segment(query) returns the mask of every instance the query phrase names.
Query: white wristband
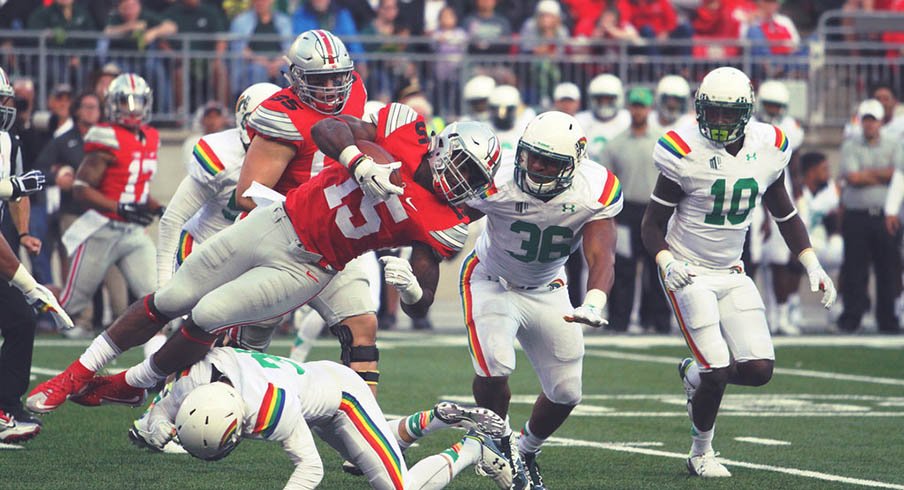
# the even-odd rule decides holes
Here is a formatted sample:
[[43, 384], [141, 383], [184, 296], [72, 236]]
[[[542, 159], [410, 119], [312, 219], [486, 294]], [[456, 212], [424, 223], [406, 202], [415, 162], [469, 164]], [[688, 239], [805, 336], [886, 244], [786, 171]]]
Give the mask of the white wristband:
[[663, 249], [655, 256], [655, 261], [660, 267], [664, 268], [666, 264], [667, 264], [675, 260], [673, 255], [668, 249]]
[[419, 284], [415, 280], [409, 287], [409, 288], [403, 291], [400, 291], [400, 301], [408, 305], [411, 305], [418, 302], [423, 296], [423, 291]]
[[606, 305], [607, 301], [607, 295], [604, 291], [597, 289], [592, 289], [587, 291], [584, 301], [584, 305], [591, 306], [597, 309], [602, 309]]
[[10, 279], [9, 284], [24, 293], [31, 291], [37, 287], [37, 282], [28, 272], [21, 263], [20, 263], [12, 278]]
[[349, 168], [352, 163], [363, 153], [356, 145], [348, 145], [340, 154], [338, 160], [341, 164], [347, 168]]
[[808, 272], [808, 273], [815, 270], [821, 269], [822, 267], [820, 263], [816, 254], [812, 248], [807, 248], [799, 254], [798, 259]]

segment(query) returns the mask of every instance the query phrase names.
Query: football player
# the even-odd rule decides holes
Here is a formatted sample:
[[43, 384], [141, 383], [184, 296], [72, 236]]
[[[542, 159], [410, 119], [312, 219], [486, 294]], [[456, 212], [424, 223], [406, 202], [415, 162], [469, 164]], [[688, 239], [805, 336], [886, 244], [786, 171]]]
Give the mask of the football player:
[[[581, 399], [583, 344], [581, 324], [601, 327], [607, 323], [602, 314], [614, 279], [615, 227], [614, 218], [624, 205], [618, 178], [602, 166], [585, 158], [586, 136], [574, 117], [554, 110], [535, 117], [521, 135], [514, 158], [505, 159], [486, 198], [467, 201], [472, 219], [487, 216], [487, 228], [461, 266], [460, 290], [474, 372], [473, 393], [477, 403], [506, 418], [511, 394], [507, 380], [515, 368], [514, 339], [518, 339], [540, 380], [541, 390], [529, 420], [524, 423], [517, 450], [524, 462], [530, 482], [516, 482], [516, 487], [544, 488], [536, 458], [542, 445], [566, 419]], [[564, 266], [567, 259], [582, 243], [589, 269], [586, 299], [580, 307], [572, 309], [565, 283]], [[512, 452], [505, 437], [495, 441], [503, 451]]]
[[[21, 397], [28, 389], [36, 324], [34, 311], [49, 313], [59, 329], [72, 328], [73, 324], [50, 291], [38, 283], [19, 261], [17, 255], [10, 247], [6, 239], [0, 238], [0, 307], [3, 317], [0, 327], [3, 343], [0, 353], [0, 443], [25, 441], [35, 437], [41, 431], [41, 422], [22, 407]], [[26, 245], [32, 254], [40, 251], [41, 241], [28, 234], [29, 196], [43, 190], [45, 178], [42, 172], [35, 170], [22, 174], [22, 160], [20, 143], [17, 137], [9, 132], [16, 120], [15, 93], [4, 70], [0, 67], [0, 217], [7, 211], [6, 201], [10, 201], [9, 211], [13, 222], [19, 233], [19, 240], [15, 245], [17, 253], [20, 245]]]
[[520, 92], [517, 88], [511, 85], [497, 85], [490, 94], [488, 100], [490, 114], [489, 121], [497, 135], [504, 153], [514, 152], [518, 139], [527, 123], [535, 116], [534, 110], [523, 104]]
[[592, 79], [587, 88], [587, 95], [591, 109], [580, 112], [575, 116], [588, 138], [587, 151], [587, 156], [590, 160], [600, 162], [606, 144], [629, 127], [631, 121], [629, 113], [624, 107], [624, 90], [621, 80], [613, 74], [601, 74]]
[[726, 385], [762, 386], [772, 379], [774, 352], [761, 297], [752, 280], [746, 275], [740, 257], [754, 208], [762, 201], [777, 222], [781, 236], [806, 270], [812, 292], [823, 291], [822, 304], [828, 308], [835, 300], [837, 292], [810, 245], [806, 229], [785, 188], [785, 170], [791, 155], [790, 143], [782, 128], [750, 120], [754, 109], [754, 93], [748, 76], [733, 67], [719, 67], [705, 76], [696, 94], [695, 103], [698, 126], [683, 126], [660, 137], [652, 156], [660, 173], [642, 224], [642, 241], [659, 266], [664, 289], [692, 355], [678, 366], [688, 400], [688, 410], [692, 423], [692, 446], [686, 463], [690, 474], [705, 477], [728, 477], [731, 473], [716, 459], [712, 446], [715, 419]]
[[231, 348], [214, 348], [198, 363], [181, 372], [172, 384], [170, 392], [156, 403], [147, 415], [129, 431], [129, 436], [136, 444], [160, 451], [176, 434], [186, 450], [195, 457], [209, 461], [222, 459], [231, 453], [243, 438], [279, 442], [296, 467], [284, 489], [316, 489], [324, 474], [324, 468], [313, 438], [312, 431], [361, 469], [373, 489], [442, 489], [462, 470], [475, 463], [488, 468], [496, 468], [497, 482], [506, 483], [506, 462], [491, 438], [501, 432], [505, 422], [489, 410], [446, 402], [440, 403], [427, 413], [449, 426], [471, 429], [463, 439], [440, 453], [425, 458], [409, 469], [381, 409], [366, 383], [352, 369], [330, 361], [298, 363], [287, 358]]
[[[478, 123], [452, 124], [433, 140], [426, 133], [424, 120], [407, 107], [393, 103], [379, 112], [376, 124], [345, 116], [322, 120], [312, 130], [312, 137], [326, 155], [340, 162], [326, 167], [317, 177], [289, 192], [286, 201], [250, 213], [246, 218], [219, 233], [192, 252], [164, 287], [135, 303], [64, 372], [34, 388], [26, 403], [36, 412], [49, 412], [73, 396], [81, 404], [95, 405], [103, 401], [137, 403], [144, 397], [144, 388], [153, 386], [167, 375], [202, 358], [219, 332], [239, 325], [256, 324], [298, 308], [317, 295], [351, 259], [369, 250], [414, 244], [411, 262], [419, 282], [406, 289], [407, 312], [423, 316], [433, 301], [441, 259], [459, 251], [466, 237], [466, 219], [455, 206], [488, 190], [498, 165], [499, 147], [492, 130]], [[398, 169], [405, 194], [382, 201], [365, 194], [354, 175], [360, 166], [377, 166], [373, 159], [359, 150], [355, 143], [359, 139], [372, 140], [384, 148], [391, 148], [398, 163], [380, 166]], [[124, 373], [92, 381], [97, 370], [129, 348], [141, 344], [173, 318], [191, 313], [180, 329], [156, 354]], [[344, 364], [356, 351], [350, 338], [340, 338]]]
[[[152, 104], [152, 91], [144, 79], [132, 73], [125, 73], [112, 80], [105, 98], [105, 109], [108, 121], [94, 126], [85, 134], [85, 155], [76, 173], [73, 191], [73, 198], [88, 210], [75, 221], [62, 238], [73, 260], [60, 302], [68, 313], [77, 314], [87, 307], [109, 268], [115, 263], [120, 268], [133, 294], [141, 298], [155, 290], [155, 248], [145, 229], [164, 209], [150, 194], [150, 182], [156, 171], [159, 140], [157, 129], [148, 126]], [[89, 332], [89, 327], [79, 326]]]
[[[249, 116], [247, 125], [251, 141], [236, 187], [234, 204], [243, 210], [255, 209], [254, 201], [244, 195], [254, 181], [284, 194], [318, 174], [328, 162], [311, 137], [311, 128], [320, 120], [344, 114], [358, 118], [362, 117], [367, 96], [363, 83], [343, 42], [326, 30], [310, 30], [299, 35], [286, 53], [289, 86], [271, 97]], [[346, 360], [375, 390], [379, 379], [378, 363], [376, 306], [372, 298], [369, 275], [363, 264], [377, 268], [376, 259], [369, 257], [349, 264], [310, 305], [324, 320], [341, 341], [350, 337], [355, 351]], [[390, 192], [401, 192], [386, 180], [388, 168], [363, 165], [357, 169], [357, 175], [366, 191], [384, 199]]]
[[461, 119], [463, 121], [471, 121], [488, 122], [490, 118], [489, 98], [496, 85], [495, 80], [487, 75], [477, 75], [468, 80], [463, 89], [464, 113]]
[[685, 124], [693, 123], [693, 116], [689, 113], [690, 87], [688, 83], [683, 77], [676, 75], [666, 75], [658, 82], [655, 92], [655, 110], [649, 114], [649, 124], [653, 131], [663, 133]]

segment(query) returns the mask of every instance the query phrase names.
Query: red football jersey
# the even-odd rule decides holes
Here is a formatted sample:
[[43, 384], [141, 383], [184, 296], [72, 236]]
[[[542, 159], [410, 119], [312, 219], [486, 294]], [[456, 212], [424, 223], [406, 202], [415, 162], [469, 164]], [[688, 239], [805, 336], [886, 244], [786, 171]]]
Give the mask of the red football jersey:
[[[105, 196], [119, 203], [147, 203], [150, 191], [150, 181], [157, 169], [157, 155], [159, 148], [159, 135], [155, 128], [145, 125], [140, 128], [144, 138], [140, 139], [133, 131], [116, 124], [101, 123], [94, 126], [85, 134], [84, 152], [101, 151], [112, 153], [116, 160], [106, 168], [99, 187], [100, 192]], [[102, 212], [102, 214], [113, 220], [124, 221], [117, 213]]]
[[325, 263], [337, 270], [342, 270], [349, 261], [370, 250], [403, 246], [418, 242], [427, 244], [443, 257], [451, 256], [462, 248], [467, 237], [467, 220], [453, 207], [414, 181], [414, 175], [428, 149], [429, 141], [424, 120], [407, 106], [393, 103], [381, 110], [378, 115], [376, 143], [385, 149], [402, 163], [400, 170], [405, 187], [402, 196], [393, 196], [384, 202], [366, 197], [347, 169], [340, 165], [330, 165], [309, 182], [290, 191], [285, 206], [289, 217], [300, 239], [307, 249], [323, 256]]
[[[317, 148], [310, 136], [310, 130], [318, 121], [332, 116], [321, 113], [304, 104], [290, 87], [278, 92], [262, 103], [249, 117], [247, 126], [250, 137], [260, 136], [293, 146], [297, 151], [273, 189], [285, 195], [290, 190], [308, 181], [324, 167], [324, 155]], [[367, 93], [361, 78], [357, 73], [353, 72], [353, 83], [346, 103], [341, 113], [359, 118], [363, 116], [364, 105], [367, 100]]]

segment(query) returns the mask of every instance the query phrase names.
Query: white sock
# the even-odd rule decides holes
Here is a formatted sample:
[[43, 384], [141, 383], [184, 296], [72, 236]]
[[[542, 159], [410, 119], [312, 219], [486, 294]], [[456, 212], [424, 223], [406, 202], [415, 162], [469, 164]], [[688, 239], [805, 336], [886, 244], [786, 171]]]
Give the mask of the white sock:
[[692, 386], [699, 388], [701, 381], [699, 365], [694, 360], [687, 369], [685, 373], [685, 377]]
[[443, 452], [425, 458], [409, 469], [405, 483], [405, 489], [433, 490], [442, 488], [449, 484], [454, 477], [458, 475], [461, 471], [474, 464], [480, 459], [482, 450], [480, 442], [471, 437], [466, 437]]
[[161, 372], [153, 361], [153, 357], [148, 357], [143, 362], [128, 369], [125, 376], [125, 380], [128, 385], [138, 388], [152, 388], [158, 383], [166, 378], [166, 374]]
[[296, 322], [296, 338], [290, 352], [290, 358], [299, 362], [304, 362], [312, 349], [316, 340], [320, 333], [326, 325], [321, 316], [315, 310], [311, 310], [305, 313], [296, 312], [294, 318], [298, 320], [298, 315], [302, 315], [300, 322]]
[[708, 431], [701, 431], [692, 424], [692, 428], [691, 432], [692, 438], [692, 443], [691, 454], [694, 456], [701, 455], [712, 450], [712, 439], [713, 441], [715, 427], [714, 426]]
[[529, 422], [526, 422], [521, 432], [521, 436], [518, 441], [518, 448], [521, 453], [536, 453], [547, 439], [538, 437], [531, 432], [529, 428]]
[[98, 372], [101, 369], [109, 362], [119, 356], [123, 351], [115, 345], [106, 332], [104, 332], [93, 340], [91, 344], [79, 358], [79, 362], [86, 368], [94, 372]]
[[158, 333], [146, 342], [143, 346], [143, 353], [145, 359], [149, 358], [165, 344], [167, 340], [167, 336], [162, 333]]

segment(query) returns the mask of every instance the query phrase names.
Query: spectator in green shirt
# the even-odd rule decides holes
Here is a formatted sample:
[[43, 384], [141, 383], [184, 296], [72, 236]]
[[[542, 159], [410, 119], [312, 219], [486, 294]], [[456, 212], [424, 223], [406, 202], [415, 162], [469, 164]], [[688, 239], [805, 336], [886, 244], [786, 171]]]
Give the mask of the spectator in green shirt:
[[[223, 59], [227, 47], [225, 39], [215, 39], [216, 34], [227, 32], [225, 17], [220, 10], [199, 0], [182, 0], [164, 11], [164, 17], [177, 25], [180, 34], [209, 34], [212, 40], [190, 41], [191, 60], [188, 67], [190, 84], [193, 90], [191, 94], [183, 94], [182, 70], [187, 68], [178, 64], [174, 72], [176, 105], [181, 108], [186, 106], [190, 110], [208, 98], [215, 98], [224, 104], [228, 101], [229, 81]], [[172, 48], [178, 51], [182, 49], [181, 42], [171, 42]]]

